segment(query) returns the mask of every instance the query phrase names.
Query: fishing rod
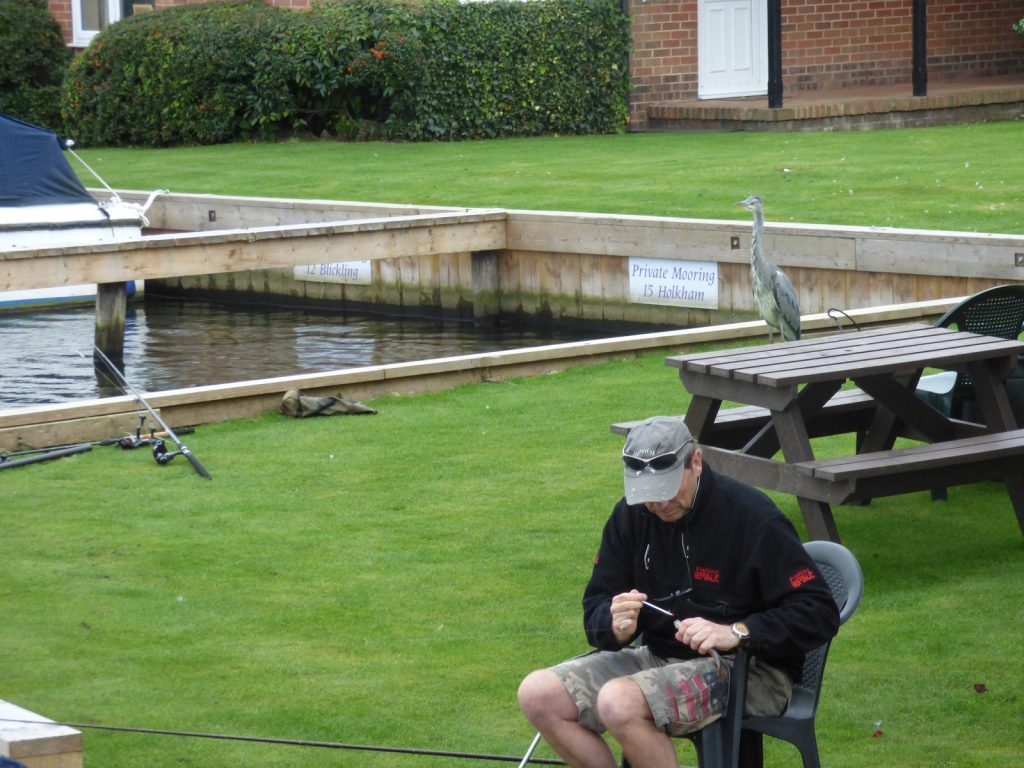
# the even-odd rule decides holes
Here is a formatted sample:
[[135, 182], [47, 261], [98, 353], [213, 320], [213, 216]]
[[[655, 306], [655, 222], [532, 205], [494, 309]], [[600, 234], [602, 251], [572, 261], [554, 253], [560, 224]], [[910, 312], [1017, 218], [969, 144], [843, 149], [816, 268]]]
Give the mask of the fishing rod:
[[[116, 377], [124, 390], [130, 393], [135, 400], [144, 406], [178, 447], [178, 452], [185, 456], [198, 474], [207, 479], [213, 479], [208, 471], [160, 416], [131, 384], [117, 367], [95, 343], [93, 347], [96, 354]], [[176, 454], [166, 453], [162, 441], [158, 444], [154, 444], [154, 456], [160, 465], [170, 461]]]
[[[67, 449], [78, 449], [71, 453], [85, 452], [96, 446], [104, 446], [115, 445], [123, 449], [132, 449], [147, 445], [153, 445], [159, 438], [168, 437], [167, 433], [163, 431], [150, 432], [147, 436], [142, 436], [140, 429], [136, 429], [135, 435], [128, 434], [121, 436], [86, 442], [65, 444], [7, 452], [0, 452], [0, 469], [4, 463], [14, 459], [63, 451]], [[177, 428], [177, 434], [190, 434], [195, 432], [195, 427], [188, 426]], [[59, 455], [71, 455], [69, 452]], [[49, 458], [56, 458], [60, 456], [53, 456]]]
[[[58, 448], [24, 452], [16, 454], [0, 454], [0, 470], [6, 469], [59, 458], [89, 451], [94, 446], [90, 443], [83, 443], [58, 447]], [[12, 459], [8, 456], [21, 456], [21, 458]]]
[[526, 759], [535, 764], [565, 766], [564, 761], [547, 758], [532, 758], [531, 754], [539, 739], [535, 739], [530, 750], [524, 758], [513, 756], [446, 751], [403, 747], [364, 745], [335, 742], [208, 733], [94, 724], [84, 724], [44, 720], [23, 720], [7, 718], [0, 718], [0, 722], [64, 727], [144, 734], [219, 740], [250, 742], [267, 744], [376, 752], [508, 762], [518, 762], [523, 765]]

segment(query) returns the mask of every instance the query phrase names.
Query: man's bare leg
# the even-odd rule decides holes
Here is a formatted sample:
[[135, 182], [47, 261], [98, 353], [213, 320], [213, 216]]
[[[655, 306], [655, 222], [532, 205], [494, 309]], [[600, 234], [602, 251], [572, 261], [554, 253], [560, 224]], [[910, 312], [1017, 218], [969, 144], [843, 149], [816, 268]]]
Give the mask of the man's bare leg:
[[624, 753], [634, 768], [678, 768], [678, 758], [671, 738], [656, 726], [649, 706], [639, 686], [630, 679], [618, 678], [607, 683], [600, 691], [598, 697], [598, 709], [601, 721], [622, 747]]
[[546, 669], [533, 672], [524, 679], [518, 691], [519, 704], [524, 714], [561, 758], [574, 768], [616, 768], [616, 759], [601, 735], [579, 724], [579, 710], [562, 683], [554, 673]]

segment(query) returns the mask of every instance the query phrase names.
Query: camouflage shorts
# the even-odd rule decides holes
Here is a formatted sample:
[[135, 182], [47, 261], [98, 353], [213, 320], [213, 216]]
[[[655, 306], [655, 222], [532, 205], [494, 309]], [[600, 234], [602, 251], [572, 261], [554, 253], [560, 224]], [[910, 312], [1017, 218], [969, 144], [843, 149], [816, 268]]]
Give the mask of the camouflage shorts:
[[[696, 731], [724, 715], [727, 704], [732, 656], [723, 655], [724, 669], [720, 672], [710, 658], [683, 660], [658, 658], [646, 646], [611, 652], [600, 652], [576, 658], [555, 666], [552, 670], [565, 686], [580, 712], [579, 722], [590, 730], [601, 733], [605, 730], [597, 712], [597, 695], [602, 686], [614, 678], [629, 677], [640, 688], [652, 712], [656, 725], [670, 735], [679, 736]], [[786, 708], [792, 691], [792, 682], [786, 674], [752, 658], [750, 668], [746, 712], [757, 715], [778, 715]]]

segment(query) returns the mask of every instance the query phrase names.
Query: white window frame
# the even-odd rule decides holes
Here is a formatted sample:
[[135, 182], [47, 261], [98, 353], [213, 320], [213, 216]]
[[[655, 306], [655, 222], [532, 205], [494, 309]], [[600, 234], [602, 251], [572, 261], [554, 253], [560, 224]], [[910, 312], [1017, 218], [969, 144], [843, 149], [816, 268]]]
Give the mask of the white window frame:
[[[87, 46], [100, 30], [83, 29], [83, 0], [71, 0], [73, 32], [72, 46]], [[108, 25], [121, 20], [121, 0], [99, 0], [107, 5]]]

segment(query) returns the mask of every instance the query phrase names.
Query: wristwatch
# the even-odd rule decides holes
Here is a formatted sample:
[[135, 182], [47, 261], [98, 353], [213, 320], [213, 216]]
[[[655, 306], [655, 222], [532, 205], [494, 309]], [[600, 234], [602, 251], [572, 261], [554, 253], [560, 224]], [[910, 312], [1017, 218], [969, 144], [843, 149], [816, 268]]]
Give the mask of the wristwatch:
[[744, 646], [749, 640], [750, 636], [750, 632], [746, 624], [741, 622], [736, 622], [731, 625], [731, 631], [736, 636], [739, 641], [739, 645]]

